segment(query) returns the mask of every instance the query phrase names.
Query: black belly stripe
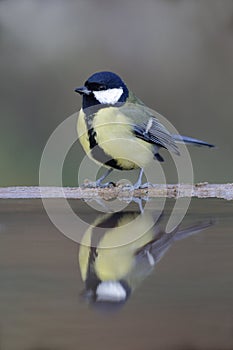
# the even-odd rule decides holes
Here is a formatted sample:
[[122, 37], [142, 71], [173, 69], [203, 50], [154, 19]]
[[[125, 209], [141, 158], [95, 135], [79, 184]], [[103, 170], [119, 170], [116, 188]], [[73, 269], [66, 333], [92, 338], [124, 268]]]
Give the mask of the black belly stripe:
[[121, 218], [123, 218], [126, 214], [127, 216], [126, 212], [116, 212], [106, 219], [102, 221], [97, 225], [93, 227], [92, 232], [91, 239], [90, 248], [86, 278], [85, 282], [87, 290], [91, 290], [95, 293], [96, 289], [98, 285], [101, 281], [97, 275], [96, 273], [95, 266], [95, 261], [97, 257], [98, 259], [98, 247], [100, 243], [101, 240], [109, 229], [116, 227]]
[[118, 164], [116, 160], [111, 158], [108, 154], [105, 153], [103, 149], [99, 146], [96, 140], [96, 133], [93, 128], [89, 128], [88, 132], [89, 142], [90, 147], [93, 158], [102, 163], [106, 165], [115, 169], [122, 170], [124, 169], [119, 165]]

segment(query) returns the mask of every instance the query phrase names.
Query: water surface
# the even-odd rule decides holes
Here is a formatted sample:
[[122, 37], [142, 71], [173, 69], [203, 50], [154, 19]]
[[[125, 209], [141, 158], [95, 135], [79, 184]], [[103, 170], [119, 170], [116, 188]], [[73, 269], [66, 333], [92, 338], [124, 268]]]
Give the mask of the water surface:
[[[203, 200], [193, 199], [182, 226], [202, 225], [207, 226], [203, 231], [169, 241], [168, 247], [150, 269], [144, 267], [146, 279], [139, 278], [128, 299], [117, 307], [99, 307], [98, 303], [85, 297], [85, 283], [80, 276], [79, 255], [80, 247], [57, 230], [46, 215], [40, 200], [0, 200], [0, 210], [1, 214], [0, 231], [0, 350], [19, 350], [88, 349], [173, 349], [177, 350], [214, 349], [233, 349], [233, 214], [233, 202], [214, 199]], [[79, 200], [71, 201], [73, 209], [85, 220], [91, 222], [98, 221], [99, 214]], [[165, 222], [174, 201], [170, 199], [161, 220]], [[133, 213], [138, 209], [134, 203], [124, 211]], [[155, 213], [157, 209], [151, 202], [150, 207], [150, 214]], [[151, 256], [158, 257], [159, 252], [151, 250]], [[157, 232], [157, 238], [164, 236]], [[84, 237], [86, 232], [80, 233]]]

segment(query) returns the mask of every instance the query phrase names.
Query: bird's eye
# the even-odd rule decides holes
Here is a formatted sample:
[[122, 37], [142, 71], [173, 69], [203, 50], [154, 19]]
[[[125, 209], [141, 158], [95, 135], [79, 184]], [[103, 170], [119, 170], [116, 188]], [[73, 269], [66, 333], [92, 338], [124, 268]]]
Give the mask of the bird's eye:
[[98, 88], [99, 91], [106, 90], [106, 86], [104, 85], [99, 85]]
[[91, 91], [99, 91], [106, 90], [107, 88], [105, 84], [90, 82], [86, 81], [88, 82], [85, 82], [85, 86]]

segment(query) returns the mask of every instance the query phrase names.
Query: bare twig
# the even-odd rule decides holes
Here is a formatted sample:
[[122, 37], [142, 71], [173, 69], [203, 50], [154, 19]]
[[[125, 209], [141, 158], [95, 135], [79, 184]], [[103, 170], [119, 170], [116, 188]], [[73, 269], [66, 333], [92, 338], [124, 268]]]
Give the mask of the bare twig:
[[151, 186], [147, 189], [142, 189], [134, 190], [129, 187], [121, 187], [121, 186], [106, 188], [97, 188], [63, 187], [4, 187], [0, 188], [0, 199], [8, 199], [51, 198], [62, 198], [64, 197], [68, 199], [93, 199], [91, 198], [113, 199], [117, 197], [123, 199], [134, 197], [145, 197], [154, 198], [158, 197], [177, 198], [187, 197], [208, 198], [221, 198], [229, 200], [233, 200], [233, 183], [223, 184], [210, 184], [206, 183], [200, 183], [193, 185], [186, 184], [162, 185], [160, 184]]

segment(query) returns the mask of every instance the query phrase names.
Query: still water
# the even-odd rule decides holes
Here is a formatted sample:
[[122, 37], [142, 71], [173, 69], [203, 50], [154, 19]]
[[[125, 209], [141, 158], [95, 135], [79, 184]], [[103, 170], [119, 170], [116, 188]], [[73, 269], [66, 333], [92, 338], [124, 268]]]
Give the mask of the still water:
[[[70, 202], [75, 212], [87, 222], [93, 223], [86, 232], [79, 232], [83, 245], [82, 246], [66, 237], [55, 228], [47, 216], [40, 200], [0, 200], [0, 350], [12, 350], [115, 349], [218, 350], [233, 349], [233, 202], [215, 199], [194, 199], [180, 227], [169, 234], [164, 231], [169, 214], [174, 203], [172, 199], [167, 201], [165, 209], [162, 214], [157, 212], [156, 203], [150, 202], [150, 210], [142, 215], [142, 219], [129, 229], [124, 229], [124, 225], [133, 221], [138, 214], [138, 209], [135, 203], [128, 206], [120, 215], [112, 213], [107, 215], [97, 212], [81, 201], [76, 200]], [[110, 242], [121, 240], [128, 234], [132, 237], [137, 230], [145, 231], [143, 236], [120, 248], [108, 248]], [[114, 231], [115, 226], [122, 226], [121, 231]], [[53, 200], [55, 210], [59, 200]]]

